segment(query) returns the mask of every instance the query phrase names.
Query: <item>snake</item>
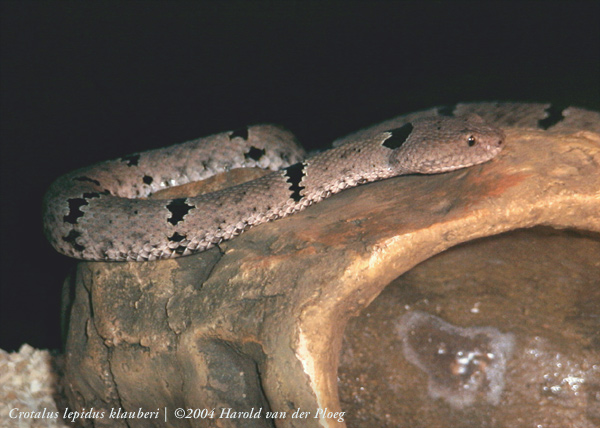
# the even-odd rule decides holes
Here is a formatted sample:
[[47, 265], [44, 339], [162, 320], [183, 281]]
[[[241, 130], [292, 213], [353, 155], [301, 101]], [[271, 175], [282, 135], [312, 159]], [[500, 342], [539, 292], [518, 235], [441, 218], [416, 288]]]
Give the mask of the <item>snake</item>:
[[[73, 171], [62, 176], [52, 183], [43, 200], [43, 222], [45, 235], [58, 252], [77, 259], [99, 261], [150, 261], [185, 256], [207, 250], [240, 234], [251, 227], [296, 213], [345, 189], [366, 183], [408, 174], [439, 174], [480, 164], [495, 158], [504, 147], [505, 133], [501, 125], [557, 126], [567, 110], [556, 110], [552, 105], [508, 103], [474, 103], [445, 107], [438, 107], [390, 120], [335, 141], [331, 149], [307, 157], [293, 135], [284, 128], [273, 125], [254, 125], [241, 130], [224, 132], [163, 148], [136, 153]], [[202, 180], [232, 168], [259, 167], [272, 171], [257, 179], [199, 196], [168, 199], [148, 199], [159, 190]]]

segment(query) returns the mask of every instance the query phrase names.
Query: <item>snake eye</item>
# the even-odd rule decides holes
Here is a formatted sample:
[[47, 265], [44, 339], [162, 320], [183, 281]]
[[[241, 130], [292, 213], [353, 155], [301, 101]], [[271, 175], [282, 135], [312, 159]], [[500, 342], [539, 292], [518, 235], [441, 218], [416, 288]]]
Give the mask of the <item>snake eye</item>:
[[471, 147], [475, 145], [476, 144], [476, 140], [475, 137], [471, 136], [469, 136], [467, 140], [468, 145]]

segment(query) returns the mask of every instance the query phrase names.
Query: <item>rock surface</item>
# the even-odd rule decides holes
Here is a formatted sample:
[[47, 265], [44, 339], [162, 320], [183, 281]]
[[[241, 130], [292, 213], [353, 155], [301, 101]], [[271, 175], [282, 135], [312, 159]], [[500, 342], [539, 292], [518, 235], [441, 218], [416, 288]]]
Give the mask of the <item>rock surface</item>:
[[[519, 114], [515, 123], [515, 105], [458, 105], [454, 111], [474, 111], [505, 126], [507, 135], [506, 149], [490, 163], [442, 175], [401, 177], [350, 189], [291, 217], [254, 228], [234, 240], [206, 252], [180, 259], [141, 263], [80, 263], [65, 285], [67, 341], [65, 388], [72, 408], [161, 411], [161, 418], [152, 421], [156, 426], [291, 427], [345, 426], [344, 419], [360, 421], [357, 405], [346, 395], [340, 405], [337, 374], [344, 333], [349, 320], [364, 311], [391, 282], [423, 261], [454, 246], [475, 239], [539, 225], [600, 233], [600, 114], [572, 108], [554, 113], [548, 106], [530, 107]], [[529, 341], [539, 336], [491, 320], [484, 325], [515, 335], [514, 355], [522, 355], [524, 348], [539, 346]], [[134, 418], [123, 420], [97, 418], [84, 421], [88, 426], [147, 426], [148, 421]], [[215, 418], [178, 419], [172, 414], [176, 408], [216, 410]], [[218, 418], [223, 408], [238, 412], [262, 409], [261, 419]], [[515, 307], [520, 295], [515, 293], [501, 303], [506, 307]], [[307, 419], [291, 418], [295, 410], [311, 413]], [[456, 275], [468, 278], [469, 271], [456, 264]], [[415, 411], [415, 397], [426, 397], [422, 390], [406, 404]], [[326, 409], [331, 414], [314, 418], [318, 409]], [[590, 390], [591, 409], [599, 395]], [[444, 291], [433, 287], [429, 299]], [[342, 376], [342, 388], [354, 388]], [[516, 371], [509, 360], [507, 376]], [[484, 425], [471, 426], [504, 426], [500, 421]], [[266, 412], [280, 412], [273, 418], [266, 418]], [[456, 325], [460, 320], [449, 318], [444, 321]], [[590, 352], [598, 353], [597, 339]], [[405, 117], [386, 123], [401, 124]], [[562, 290], [568, 296], [571, 289], [565, 285]], [[398, 320], [406, 309], [398, 308]], [[438, 315], [441, 311], [422, 307]], [[597, 320], [598, 307], [591, 310]]]
[[[451, 426], [463, 428], [498, 427], [592, 428], [600, 425], [600, 333], [598, 318], [600, 314], [600, 236], [539, 227], [511, 232], [462, 244], [424, 262], [392, 282], [360, 315], [349, 322], [345, 332], [339, 371], [339, 386], [342, 408], [348, 411], [348, 426], [438, 428]], [[507, 362], [499, 404], [489, 401], [495, 379], [476, 388], [461, 389], [456, 387], [477, 385], [478, 380], [488, 381], [496, 358], [489, 361], [474, 353], [471, 361], [458, 366], [455, 360], [437, 363], [437, 373], [430, 368], [423, 371], [407, 359], [398, 327], [406, 314], [427, 313], [464, 328], [493, 328], [514, 337], [513, 353]], [[453, 402], [470, 398], [475, 398], [473, 403], [457, 409]], [[429, 385], [432, 373], [446, 382], [436, 381], [433, 391]], [[458, 345], [465, 349], [460, 341], [448, 340], [446, 350]]]
[[60, 393], [57, 387], [59, 375], [51, 354], [46, 350], [37, 350], [24, 343], [18, 352], [9, 353], [0, 349], [0, 427], [32, 428], [30, 427], [65, 428], [62, 418], [63, 413], [57, 406], [55, 399]]

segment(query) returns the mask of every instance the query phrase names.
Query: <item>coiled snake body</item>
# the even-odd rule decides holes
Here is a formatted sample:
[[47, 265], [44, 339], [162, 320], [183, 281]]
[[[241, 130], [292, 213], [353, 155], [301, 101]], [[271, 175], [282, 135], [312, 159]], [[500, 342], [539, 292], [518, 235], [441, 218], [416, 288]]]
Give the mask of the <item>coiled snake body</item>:
[[[227, 132], [165, 148], [136, 154], [75, 171], [59, 178], [47, 192], [44, 202], [44, 230], [50, 242], [59, 252], [78, 259], [112, 261], [147, 261], [187, 255], [208, 249], [222, 241], [230, 239], [250, 227], [294, 213], [346, 188], [373, 181], [400, 175], [417, 173], [428, 174], [450, 171], [489, 161], [501, 151], [504, 138], [503, 131], [474, 114], [445, 117], [441, 108], [396, 121], [399, 126], [392, 129], [364, 131], [346, 139], [343, 144], [304, 160], [302, 150], [295, 145], [293, 136], [286, 131], [270, 125], [254, 126], [240, 132]], [[264, 177], [219, 191], [195, 197], [166, 200], [144, 199], [149, 195], [163, 188], [200, 180], [230, 168], [256, 166], [276, 170]]]

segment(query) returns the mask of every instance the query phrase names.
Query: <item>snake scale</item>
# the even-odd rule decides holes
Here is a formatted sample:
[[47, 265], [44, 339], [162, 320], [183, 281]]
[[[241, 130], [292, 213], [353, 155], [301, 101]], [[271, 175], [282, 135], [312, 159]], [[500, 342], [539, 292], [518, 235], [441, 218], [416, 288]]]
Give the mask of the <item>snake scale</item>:
[[[273, 125], [256, 125], [240, 131], [226, 132], [168, 147], [134, 154], [74, 171], [59, 178], [51, 186], [44, 199], [44, 231], [52, 245], [61, 253], [78, 259], [109, 261], [148, 261], [188, 255], [208, 249], [239, 234], [250, 227], [297, 212], [348, 187], [405, 174], [429, 174], [446, 172], [486, 162], [496, 156], [503, 149], [504, 133], [501, 126], [558, 126], [568, 110], [556, 112], [552, 106], [540, 104], [494, 103], [461, 104], [448, 108], [437, 108], [396, 118], [336, 141], [333, 148], [304, 160], [304, 153], [289, 132]], [[162, 189], [204, 179], [236, 167], [258, 167], [274, 170], [261, 178], [218, 191], [194, 197], [165, 200], [147, 199], [150, 194]]]

